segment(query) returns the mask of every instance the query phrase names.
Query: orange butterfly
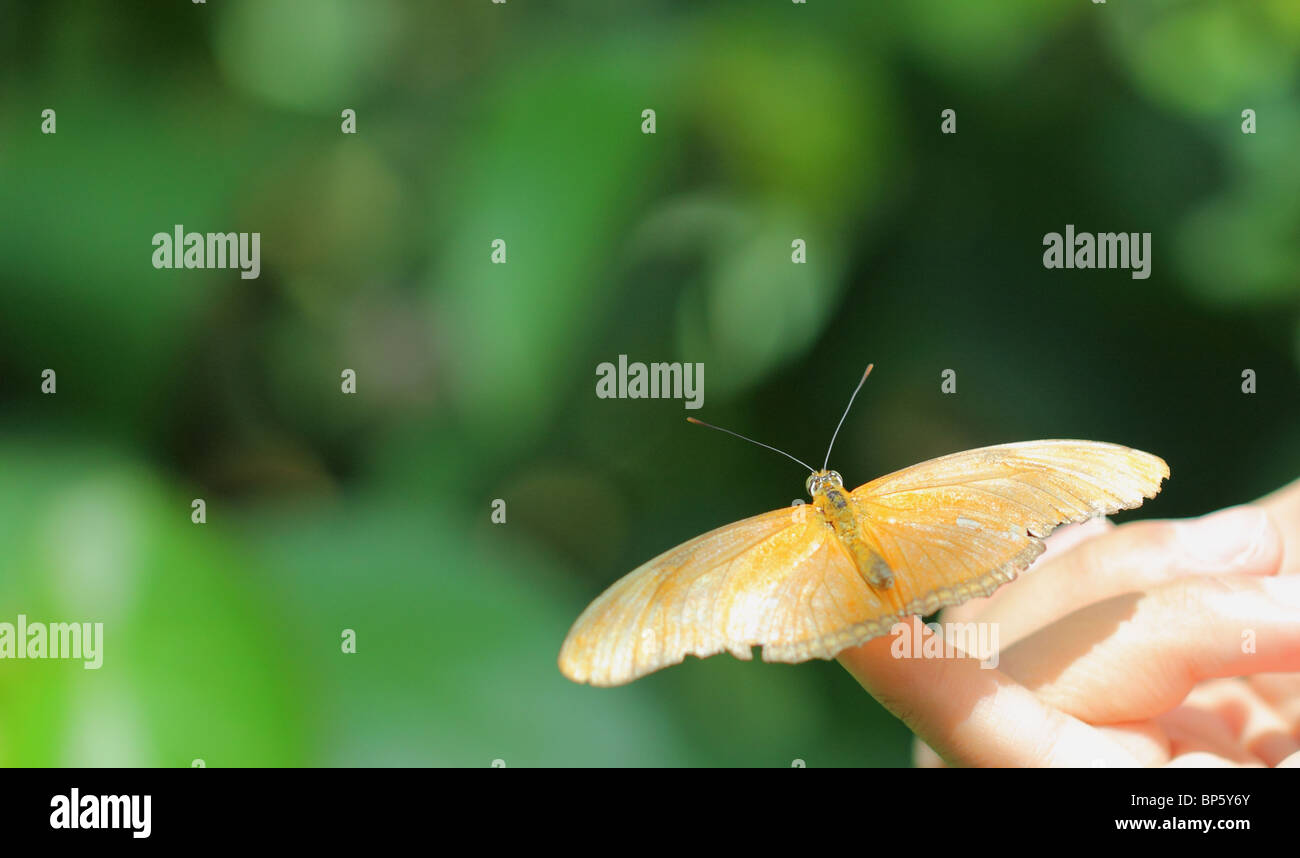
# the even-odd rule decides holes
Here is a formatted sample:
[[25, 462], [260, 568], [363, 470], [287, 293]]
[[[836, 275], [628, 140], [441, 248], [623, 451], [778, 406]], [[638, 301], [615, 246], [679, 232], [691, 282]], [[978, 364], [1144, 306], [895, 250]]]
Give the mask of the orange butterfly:
[[[599, 686], [621, 685], [692, 655], [703, 658], [725, 651], [749, 661], [752, 647], [761, 644], [763, 661], [797, 663], [813, 658], [831, 659], [843, 650], [888, 632], [899, 620], [988, 595], [1022, 571], [1044, 550], [1043, 540], [1057, 525], [1134, 507], [1157, 493], [1170, 470], [1160, 457], [1114, 444], [1072, 440], [1044, 440], [993, 446], [952, 454], [898, 471], [846, 492], [838, 472], [814, 468], [776, 449], [812, 471], [806, 484], [813, 503], [765, 513], [712, 531], [660, 555], [614, 583], [580, 615], [565, 640], [558, 659], [561, 672], [571, 680]], [[873, 366], [869, 366], [849, 402], [850, 406]]]

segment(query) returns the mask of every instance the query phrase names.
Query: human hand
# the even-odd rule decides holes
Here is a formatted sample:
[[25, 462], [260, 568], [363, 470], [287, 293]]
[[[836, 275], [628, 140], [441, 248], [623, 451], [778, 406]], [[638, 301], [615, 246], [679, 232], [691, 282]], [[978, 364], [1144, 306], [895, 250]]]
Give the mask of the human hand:
[[[879, 638], [840, 654], [839, 660], [870, 693], [911, 727], [918, 738], [918, 764], [1009, 766], [1261, 765], [1300, 766], [1300, 586], [1300, 512], [1299, 481], [1258, 502], [1192, 520], [1134, 522], [1117, 528], [1102, 520], [1059, 530], [1036, 565], [993, 595], [945, 611], [941, 622], [997, 623], [999, 641], [997, 669], [982, 668], [977, 658], [899, 659], [892, 654], [893, 635]], [[912, 633], [927, 637], [934, 635], [914, 617]]]

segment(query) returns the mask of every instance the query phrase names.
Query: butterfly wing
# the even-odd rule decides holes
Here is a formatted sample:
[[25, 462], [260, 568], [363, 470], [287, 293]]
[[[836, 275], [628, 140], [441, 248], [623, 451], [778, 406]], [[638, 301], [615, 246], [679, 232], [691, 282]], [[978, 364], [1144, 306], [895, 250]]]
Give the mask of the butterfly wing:
[[622, 684], [693, 655], [703, 658], [724, 651], [747, 661], [752, 646], [762, 645], [764, 661], [796, 662], [829, 657], [888, 631], [899, 619], [987, 595], [1028, 566], [1044, 549], [1043, 538], [1057, 525], [1136, 506], [1157, 492], [1169, 469], [1159, 457], [1116, 445], [1082, 441], [1040, 441], [983, 448], [943, 457], [882, 477], [851, 493], [862, 538], [894, 571], [894, 586], [874, 589], [863, 579], [843, 542], [815, 508], [806, 505], [768, 513], [715, 530], [659, 556], [620, 579], [593, 602], [576, 621], [561, 649], [559, 668], [571, 680], [605, 686]]
[[1068, 440], [1047, 440], [986, 447], [945, 456], [879, 478], [851, 492], [860, 527], [872, 546], [895, 572], [895, 585], [886, 591], [895, 610], [886, 620], [934, 611], [988, 594], [1023, 570], [1045, 549], [1043, 540], [1056, 526], [1139, 506], [1145, 498], [1154, 497], [1170, 470], [1160, 457], [1114, 444]]
[[[712, 531], [659, 556], [620, 579], [595, 600], [576, 621], [562, 647], [558, 666], [569, 679], [605, 687], [622, 684], [693, 655], [703, 658], [725, 651], [748, 661], [754, 645], [777, 646], [795, 646], [833, 628], [846, 628], [862, 610], [849, 600], [853, 589], [868, 591], [846, 553], [815, 508], [804, 505], [767, 513]], [[843, 602], [836, 602], [831, 589], [840, 588]]]

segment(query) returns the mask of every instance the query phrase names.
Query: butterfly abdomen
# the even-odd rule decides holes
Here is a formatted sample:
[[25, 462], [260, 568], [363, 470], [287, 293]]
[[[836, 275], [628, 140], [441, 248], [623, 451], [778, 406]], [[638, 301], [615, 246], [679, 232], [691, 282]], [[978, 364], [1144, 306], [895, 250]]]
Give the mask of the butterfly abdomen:
[[857, 515], [851, 499], [839, 487], [830, 486], [816, 492], [814, 496], [814, 505], [822, 514], [854, 561], [859, 573], [868, 584], [878, 588], [889, 588], [893, 583], [893, 572], [885, 561], [866, 544], [858, 524]]

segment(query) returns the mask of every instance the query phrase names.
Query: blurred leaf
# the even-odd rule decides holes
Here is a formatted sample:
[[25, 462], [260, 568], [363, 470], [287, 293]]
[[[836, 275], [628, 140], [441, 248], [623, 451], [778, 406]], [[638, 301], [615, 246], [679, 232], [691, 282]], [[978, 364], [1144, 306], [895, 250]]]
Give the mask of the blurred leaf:
[[897, 19], [900, 32], [909, 47], [924, 60], [927, 67], [939, 71], [966, 86], [976, 82], [997, 82], [1014, 72], [1051, 37], [1053, 30], [1071, 15], [1082, 16], [1085, 10], [1078, 4], [1032, 0], [986, 0], [980, 3], [971, 3], [964, 0], [911, 0], [888, 8], [888, 12]]
[[[437, 193], [438, 260], [433, 278], [438, 338], [450, 359], [450, 389], [478, 439], [497, 446], [518, 446], [556, 407], [556, 391], [596, 319], [608, 260], [622, 227], [661, 167], [665, 148], [673, 149], [673, 134], [641, 135], [641, 107], [655, 107], [669, 123], [675, 111], [649, 83], [659, 73], [648, 46], [636, 42], [615, 49], [576, 43], [529, 53], [527, 60], [512, 64], [481, 96], [482, 116], [464, 128], [461, 149], [446, 171]], [[491, 264], [492, 241], [499, 238], [507, 243], [507, 264]]]
[[[679, 352], [688, 360], [705, 363], [705, 394], [727, 396], [755, 383], [787, 361], [805, 352], [831, 316], [841, 281], [842, 257], [834, 238], [809, 227], [809, 219], [791, 211], [753, 212], [714, 201], [688, 200], [661, 216], [657, 230], [680, 243], [689, 243], [703, 258], [702, 281], [689, 285], [678, 307]], [[794, 263], [792, 242], [798, 237], [806, 242], [807, 262]]]
[[[266, 566], [275, 569], [284, 609], [300, 634], [302, 669], [320, 685], [325, 744], [320, 750], [326, 765], [418, 765], [483, 767], [500, 757], [510, 766], [679, 765], [687, 759], [671, 723], [644, 687], [604, 690], [575, 685], [561, 676], [556, 663], [559, 647], [583, 599], [518, 538], [524, 533], [512, 524], [490, 526], [486, 501], [471, 522], [464, 511], [438, 504], [418, 510], [374, 500], [367, 504], [337, 507], [320, 516], [266, 511], [246, 524], [249, 540]], [[339, 634], [347, 627], [357, 631], [357, 654], [341, 654]]]
[[14, 623], [21, 612], [32, 622], [103, 622], [103, 665], [88, 671], [79, 660], [7, 661], [0, 663], [0, 755], [6, 766], [187, 766], [198, 757], [210, 766], [299, 765], [305, 763], [301, 690], [278, 618], [259, 609], [258, 591], [242, 555], [229, 548], [225, 507], [209, 501], [207, 526], [191, 524], [189, 499], [164, 489], [144, 471], [99, 451], [8, 444], [0, 453], [0, 540], [6, 547], [0, 583], [0, 621]]
[[365, 96], [367, 89], [383, 78], [393, 40], [400, 28], [399, 7], [389, 0], [367, 0], [363, 5], [340, 0], [235, 0], [212, 9], [217, 21], [215, 44], [217, 58], [228, 78], [243, 89], [275, 105], [307, 111], [327, 111], [332, 125], [343, 107], [359, 107], [356, 100]]
[[1104, 20], [1116, 40], [1119, 57], [1127, 64], [1139, 88], [1155, 101], [1189, 113], [1231, 115], [1255, 101], [1270, 98], [1293, 85], [1292, 78], [1297, 67], [1296, 46], [1277, 29], [1257, 4], [1217, 0], [1187, 0], [1175, 3], [1107, 4]]

